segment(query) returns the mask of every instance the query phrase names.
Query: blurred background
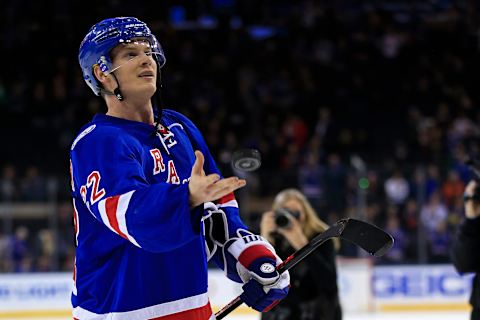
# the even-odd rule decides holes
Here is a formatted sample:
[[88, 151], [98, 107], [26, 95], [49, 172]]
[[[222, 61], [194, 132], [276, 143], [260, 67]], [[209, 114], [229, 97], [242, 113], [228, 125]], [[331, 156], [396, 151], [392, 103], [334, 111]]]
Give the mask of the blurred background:
[[[94, 114], [107, 111], [101, 98], [94, 96], [83, 80], [77, 58], [79, 44], [90, 27], [102, 19], [115, 16], [135, 16], [146, 22], [157, 36], [166, 54], [167, 63], [162, 72], [163, 84], [162, 91], [163, 107], [177, 110], [191, 117], [203, 133], [224, 175], [245, 175], [248, 184], [238, 195], [243, 219], [255, 230], [262, 212], [269, 209], [273, 195], [285, 187], [297, 187], [307, 195], [323, 219], [330, 224], [341, 218], [354, 217], [371, 222], [389, 231], [396, 239], [394, 248], [383, 258], [371, 260], [371, 264], [449, 264], [448, 249], [453, 232], [463, 217], [463, 188], [472, 176], [465, 162], [466, 158], [478, 156], [480, 132], [480, 6], [477, 0], [381, 1], [332, 0], [318, 1], [219, 0], [126, 2], [115, 0], [98, 1], [84, 0], [61, 1], [1, 0], [0, 5], [0, 50], [3, 62], [0, 77], [0, 273], [72, 271], [75, 250], [69, 187], [69, 148], [76, 133]], [[262, 154], [262, 168], [251, 173], [234, 172], [230, 164], [231, 153], [243, 147], [257, 148]], [[342, 257], [365, 258], [356, 248], [344, 243], [339, 253]]]

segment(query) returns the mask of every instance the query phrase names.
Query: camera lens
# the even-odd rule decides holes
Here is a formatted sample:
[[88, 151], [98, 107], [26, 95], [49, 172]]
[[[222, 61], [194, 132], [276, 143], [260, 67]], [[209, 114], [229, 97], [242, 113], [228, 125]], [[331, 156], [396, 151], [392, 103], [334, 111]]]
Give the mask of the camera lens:
[[290, 224], [290, 215], [291, 215], [286, 209], [282, 209], [282, 208], [275, 211], [275, 222], [278, 227], [283, 228], [287, 228]]

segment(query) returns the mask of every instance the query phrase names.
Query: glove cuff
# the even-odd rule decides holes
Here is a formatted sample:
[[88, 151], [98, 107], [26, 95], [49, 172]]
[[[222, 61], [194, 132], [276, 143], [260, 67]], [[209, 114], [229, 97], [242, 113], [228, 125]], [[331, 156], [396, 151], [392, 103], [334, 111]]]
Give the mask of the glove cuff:
[[257, 265], [258, 269], [263, 272], [269, 273], [274, 271], [272, 270], [268, 270], [267, 266], [264, 267], [263, 264], [268, 263], [272, 264], [274, 269], [276, 268], [274, 267], [276, 260], [276, 255], [265, 246], [260, 244], [252, 246], [247, 248], [239, 255], [237, 259], [245, 268], [250, 269], [253, 265]]
[[[276, 260], [275, 251], [271, 244], [262, 237], [254, 234], [250, 234], [245, 236], [237, 238], [232, 238], [230, 243], [227, 245], [228, 251], [236, 260], [240, 261], [240, 257], [243, 256], [242, 259], [246, 262], [244, 263], [250, 262], [257, 258], [261, 256], [267, 256], [271, 257], [274, 261]], [[258, 251], [259, 253], [257, 256], [254, 251]], [[256, 248], [253, 250], [247, 250], [250, 248]], [[246, 267], [249, 265], [241, 263]], [[264, 247], [261, 250], [260, 247]]]

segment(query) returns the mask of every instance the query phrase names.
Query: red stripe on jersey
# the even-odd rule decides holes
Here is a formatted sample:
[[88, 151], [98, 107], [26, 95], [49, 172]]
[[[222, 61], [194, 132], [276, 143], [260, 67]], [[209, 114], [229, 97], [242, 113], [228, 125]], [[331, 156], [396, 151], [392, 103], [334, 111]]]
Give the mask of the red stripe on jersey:
[[108, 219], [111, 226], [120, 236], [128, 240], [127, 236], [123, 233], [122, 232], [119, 227], [117, 216], [116, 216], [119, 198], [121, 196], [114, 196], [106, 199], [105, 206], [105, 210], [107, 214]]
[[75, 199], [73, 199], [73, 209], [74, 229], [75, 235], [78, 236], [78, 222], [77, 217], [78, 213], [76, 208]]
[[75, 261], [73, 268], [73, 281], [76, 282], [76, 263]]
[[240, 255], [238, 259], [238, 260], [244, 267], [248, 268], [252, 262], [258, 258], [265, 257], [273, 259], [275, 262], [276, 258], [275, 255], [266, 247], [263, 245], [255, 245], [245, 249]]
[[233, 192], [231, 193], [230, 193], [224, 196], [216, 201], [217, 204], [221, 204], [226, 203], [233, 200], [236, 200]]
[[208, 320], [212, 316], [212, 312], [211, 307], [209, 302], [205, 306], [194, 309], [189, 310], [173, 314], [156, 318], [150, 319], [151, 320], [204, 320]]

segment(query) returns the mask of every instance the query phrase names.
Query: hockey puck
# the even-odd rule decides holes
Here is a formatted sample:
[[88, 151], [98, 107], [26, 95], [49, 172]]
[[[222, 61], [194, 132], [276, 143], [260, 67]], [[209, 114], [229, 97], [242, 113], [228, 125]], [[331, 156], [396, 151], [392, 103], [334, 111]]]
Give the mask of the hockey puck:
[[261, 156], [259, 151], [254, 149], [242, 149], [234, 152], [232, 156], [232, 166], [236, 169], [243, 171], [253, 171], [257, 169], [261, 166]]

